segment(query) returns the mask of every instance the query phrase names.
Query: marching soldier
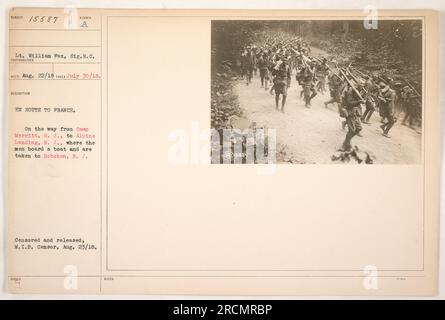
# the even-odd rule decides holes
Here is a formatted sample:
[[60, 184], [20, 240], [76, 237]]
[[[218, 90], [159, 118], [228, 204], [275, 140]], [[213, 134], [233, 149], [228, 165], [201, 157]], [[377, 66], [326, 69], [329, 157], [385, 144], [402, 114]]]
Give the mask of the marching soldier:
[[[389, 133], [396, 121], [395, 115], [395, 106], [397, 102], [403, 104], [405, 113], [402, 124], [412, 126], [417, 118], [422, 119], [417, 113], [419, 106], [417, 98], [419, 95], [411, 85], [404, 87], [398, 95], [397, 83], [391, 78], [384, 75], [366, 74], [357, 69], [346, 67], [339, 68], [334, 60], [338, 73], [330, 69], [326, 58], [317, 59], [309, 57], [310, 49], [308, 44], [300, 39], [293, 41], [283, 37], [269, 39], [258, 47], [254, 45], [245, 47], [242, 52], [241, 61], [242, 73], [246, 75], [246, 84], [250, 84], [254, 70], [258, 67], [261, 83], [261, 87], [275, 95], [275, 106], [277, 110], [284, 111], [293, 70], [295, 67], [298, 84], [302, 86], [301, 96], [305, 102], [305, 107], [310, 108], [312, 100], [320, 91], [323, 95], [326, 91], [326, 81], [328, 81], [331, 100], [324, 102], [326, 109], [329, 104], [336, 103], [342, 122], [343, 129], [348, 129], [342, 146], [344, 150], [351, 150], [351, 141], [356, 135], [361, 137], [362, 123], [368, 124], [377, 108], [382, 118], [381, 128], [384, 136], [389, 138]], [[270, 77], [273, 87], [268, 86]], [[362, 104], [364, 104], [365, 109], [362, 115]], [[280, 105], [280, 96], [283, 97]]]
[[253, 68], [253, 73], [256, 77], [257, 73], [258, 65], [257, 50], [256, 46], [253, 46], [251, 53], [251, 56]]
[[321, 62], [317, 67], [316, 72], [316, 76], [319, 82], [318, 83], [317, 90], [323, 94], [324, 94], [326, 90], [326, 78], [328, 74], [329, 69], [327, 65], [327, 59], [325, 58], [323, 58]]
[[377, 97], [379, 88], [378, 87], [374, 82], [371, 77], [367, 77], [366, 81], [364, 85], [365, 97], [365, 106], [366, 108], [364, 113], [362, 117], [362, 123], [369, 124], [370, 124], [370, 119], [372, 115], [376, 108], [376, 102], [375, 97], [376, 95]]
[[246, 53], [245, 57], [245, 61], [244, 66], [245, 64], [246, 81], [246, 85], [249, 85], [251, 82], [253, 76], [254, 64], [254, 55], [251, 49], [249, 48]]
[[337, 103], [337, 106], [339, 106], [341, 102], [341, 93], [342, 81], [339, 76], [333, 73], [332, 74], [328, 76], [328, 82], [330, 93], [331, 99], [328, 101], [324, 102], [326, 109], [330, 103]]
[[240, 62], [241, 76], [243, 80], [246, 74], [246, 68], [247, 56], [247, 52], [246, 50], [242, 50], [240, 56]]
[[268, 84], [267, 85], [268, 79], [265, 78], [269, 76], [267, 75], [268, 71], [268, 62], [266, 58], [265, 54], [262, 54], [259, 59], [258, 62], [259, 74], [260, 72], [261, 87], [265, 87], [266, 91], [267, 90]]
[[354, 136], [359, 134], [362, 129], [360, 118], [360, 104], [364, 102], [357, 94], [353, 87], [347, 83], [347, 89], [345, 95], [345, 107], [347, 115], [346, 118], [346, 123], [348, 127], [348, 131], [342, 146], [344, 151], [349, 151], [351, 148], [351, 141]]
[[405, 113], [405, 115], [401, 124], [406, 126], [406, 121], [410, 120], [409, 121], [409, 127], [413, 129], [413, 121], [415, 120], [416, 116], [416, 97], [417, 97], [413, 90], [408, 86], [404, 86], [402, 91], [401, 94], [402, 103]]
[[276, 109], [279, 110], [279, 101], [280, 95], [282, 95], [281, 112], [284, 113], [284, 109], [286, 101], [287, 95], [287, 90], [290, 84], [290, 71], [288, 66], [286, 62], [282, 59], [280, 59], [272, 73], [273, 79], [273, 88], [275, 92], [275, 101]]
[[390, 130], [393, 126], [396, 120], [394, 113], [394, 105], [396, 92], [383, 82], [381, 82], [380, 85], [382, 97], [381, 95], [380, 100], [380, 104], [381, 112], [383, 120], [387, 120], [380, 127], [383, 131], [383, 136], [390, 138], [389, 134], [388, 134]]
[[313, 84], [315, 73], [315, 67], [312, 67], [309, 61], [303, 71], [302, 79], [303, 87], [303, 91], [305, 103], [305, 107], [310, 108], [311, 104], [311, 101], [317, 94], [314, 83]]
[[297, 82], [301, 87], [302, 88], [300, 92], [300, 98], [304, 99], [303, 98], [304, 92], [304, 83], [303, 79], [305, 78], [305, 74], [306, 68], [302, 62], [300, 62], [301, 64], [301, 68], [298, 69], [295, 77]]

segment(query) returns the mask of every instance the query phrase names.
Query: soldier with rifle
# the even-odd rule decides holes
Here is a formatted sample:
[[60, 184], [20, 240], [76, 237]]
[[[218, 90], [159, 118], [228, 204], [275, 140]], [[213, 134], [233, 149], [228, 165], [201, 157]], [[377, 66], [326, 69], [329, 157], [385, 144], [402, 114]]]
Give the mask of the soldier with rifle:
[[364, 113], [363, 114], [362, 119], [362, 123], [369, 124], [370, 124], [370, 119], [376, 108], [376, 98], [378, 94], [379, 89], [377, 84], [373, 81], [371, 76], [367, 76], [366, 81], [364, 85], [365, 99], [365, 106], [366, 108]]
[[360, 94], [346, 76], [345, 79], [347, 82], [347, 89], [345, 95], [345, 107], [347, 115], [346, 118], [346, 123], [348, 127], [348, 131], [342, 146], [343, 151], [347, 151], [351, 150], [351, 141], [354, 136], [359, 134], [362, 129], [360, 118], [361, 118], [360, 104], [365, 102], [364, 101]]
[[301, 80], [303, 87], [303, 91], [305, 103], [305, 107], [310, 108], [311, 104], [311, 100], [317, 95], [317, 91], [316, 91], [314, 82], [315, 80], [315, 67], [314, 65], [313, 67], [311, 62], [305, 62], [305, 68], [303, 69], [303, 73], [301, 79]]
[[246, 69], [247, 57], [247, 50], [243, 49], [240, 54], [240, 60], [241, 78], [244, 79], [244, 78], [247, 73]]
[[413, 117], [417, 122], [421, 121], [419, 125], [421, 125], [422, 113], [422, 102], [421, 98], [422, 98], [421, 94], [416, 89], [415, 84], [417, 87], [418, 83], [416, 80], [414, 83], [414, 85], [407, 81], [409, 80], [404, 79], [404, 80], [409, 87], [413, 92], [415, 97], [412, 100], [412, 107]]
[[268, 63], [267, 58], [265, 53], [264, 53], [259, 57], [258, 62], [259, 73], [260, 75], [261, 87], [265, 87], [265, 90], [268, 90]]
[[405, 115], [401, 124], [406, 126], [406, 123], [409, 119], [409, 127], [413, 129], [413, 122], [416, 118], [416, 98], [418, 97], [412, 89], [411, 89], [408, 85], [404, 86], [401, 93], [401, 97], [402, 103], [405, 113]]
[[254, 58], [255, 56], [253, 52], [250, 47], [248, 47], [245, 57], [244, 62], [246, 77], [246, 85], [249, 85], [251, 82], [253, 76], [254, 64]]
[[296, 77], [295, 75], [296, 80], [301, 87], [302, 88], [300, 92], [300, 98], [304, 99], [303, 98], [304, 92], [304, 83], [303, 79], [305, 78], [306, 69], [306, 65], [302, 54], [299, 54], [297, 57], [297, 64], [298, 66], [296, 72]]
[[277, 110], [279, 110], [279, 101], [280, 95], [282, 95], [281, 110], [284, 114], [284, 109], [286, 101], [287, 95], [287, 90], [290, 84], [291, 77], [289, 68], [287, 62], [281, 56], [275, 67], [272, 73], [273, 81], [273, 88], [275, 92], [275, 105]]
[[383, 82], [379, 85], [381, 89], [381, 96], [379, 96], [382, 119], [386, 121], [380, 127], [383, 131], [383, 136], [390, 138], [389, 134], [388, 134], [390, 130], [393, 126], [396, 120], [394, 114], [395, 110], [394, 101], [395, 103], [396, 94], [394, 90], [390, 88], [391, 87]]
[[281, 50], [278, 50], [277, 53], [272, 56], [270, 60], [269, 69], [269, 73], [271, 76], [271, 80], [272, 84], [271, 88], [269, 92], [272, 96], [273, 95], [275, 91], [274, 74], [275, 71], [278, 64], [279, 65], [281, 63], [280, 58], [279, 51]]
[[326, 89], [326, 78], [328, 74], [329, 68], [327, 65], [327, 60], [326, 58], [322, 58], [322, 59], [316, 67], [316, 78], [317, 78], [319, 82], [317, 84], [317, 90], [323, 94], [325, 93]]
[[330, 93], [331, 99], [328, 101], [324, 102], [325, 107], [327, 108], [329, 104], [333, 103], [337, 103], [337, 107], [339, 108], [339, 112], [340, 112], [341, 100], [342, 93], [344, 88], [344, 84], [340, 76], [332, 72], [328, 77], [328, 82]]

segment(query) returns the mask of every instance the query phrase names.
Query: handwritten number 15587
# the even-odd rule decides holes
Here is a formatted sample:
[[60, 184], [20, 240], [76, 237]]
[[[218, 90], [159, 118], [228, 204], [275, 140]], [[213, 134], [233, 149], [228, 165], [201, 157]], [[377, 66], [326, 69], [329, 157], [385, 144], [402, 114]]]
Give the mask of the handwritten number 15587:
[[31, 16], [28, 22], [38, 22], [42, 23], [46, 22], [51, 23], [56, 23], [58, 19], [58, 17], [56, 16]]

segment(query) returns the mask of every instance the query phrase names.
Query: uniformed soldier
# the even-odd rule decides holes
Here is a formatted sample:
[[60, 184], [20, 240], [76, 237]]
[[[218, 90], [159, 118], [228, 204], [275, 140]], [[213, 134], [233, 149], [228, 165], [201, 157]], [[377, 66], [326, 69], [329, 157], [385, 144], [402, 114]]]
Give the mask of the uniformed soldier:
[[378, 91], [379, 89], [377, 85], [372, 79], [371, 77], [367, 77], [364, 87], [365, 102], [365, 106], [366, 108], [364, 113], [363, 114], [362, 119], [362, 123], [370, 124], [370, 119], [372, 115], [376, 108], [376, 96], [378, 95]]
[[317, 65], [316, 72], [316, 78], [317, 78], [319, 82], [318, 82], [317, 90], [323, 94], [324, 94], [326, 90], [326, 78], [328, 74], [329, 70], [327, 63], [327, 59], [325, 58], [324, 57], [319, 65]]
[[262, 54], [258, 60], [258, 65], [260, 76], [261, 83], [261, 87], [264, 87], [264, 85], [267, 91], [267, 81], [266, 77], [268, 72], [268, 62], [265, 54]]
[[314, 81], [315, 73], [315, 67], [312, 66], [310, 62], [309, 61], [304, 69], [302, 79], [303, 87], [303, 91], [305, 103], [305, 107], [310, 108], [312, 98], [314, 98], [317, 94], [315, 87]]
[[305, 77], [306, 66], [301, 62], [301, 64], [297, 72], [295, 77], [298, 84], [301, 86], [300, 97], [301, 98], [303, 99], [304, 91], [304, 82], [303, 80]]
[[409, 127], [413, 129], [413, 123], [416, 117], [416, 99], [417, 95], [413, 92], [415, 91], [408, 86], [404, 86], [401, 95], [401, 99], [405, 114], [404, 119], [403, 117], [402, 125], [406, 125], [406, 121], [410, 120], [409, 121]]
[[364, 102], [357, 94], [352, 86], [351, 87], [348, 83], [347, 88], [345, 95], [345, 107], [347, 114], [346, 119], [346, 123], [348, 127], [348, 131], [346, 135], [345, 139], [343, 143], [343, 150], [348, 152], [351, 148], [351, 141], [354, 136], [360, 133], [362, 129], [360, 118], [360, 104]]
[[330, 93], [331, 99], [328, 101], [324, 102], [326, 109], [329, 104], [333, 103], [337, 103], [338, 106], [341, 102], [341, 92], [340, 88], [342, 87], [342, 82], [341, 78], [337, 75], [333, 73], [328, 76], [328, 82]]
[[246, 81], [246, 85], [249, 85], [251, 82], [253, 76], [254, 64], [254, 56], [253, 51], [249, 48], [245, 57], [245, 63]]
[[289, 67], [284, 59], [280, 59], [277, 64], [272, 73], [273, 79], [275, 95], [275, 105], [277, 110], [279, 110], [279, 101], [280, 95], [282, 95], [281, 112], [284, 113], [284, 109], [286, 101], [287, 95], [287, 90], [290, 84], [290, 77], [291, 79]]
[[394, 90], [384, 83], [382, 81], [379, 86], [380, 86], [381, 90], [380, 103], [381, 113], [384, 123], [380, 126], [383, 131], [383, 136], [390, 138], [389, 131], [393, 126], [396, 120], [394, 113], [394, 103], [396, 94]]
[[254, 45], [251, 50], [251, 56], [253, 68], [253, 73], [256, 77], [257, 73], [258, 66], [257, 55], [257, 47]]

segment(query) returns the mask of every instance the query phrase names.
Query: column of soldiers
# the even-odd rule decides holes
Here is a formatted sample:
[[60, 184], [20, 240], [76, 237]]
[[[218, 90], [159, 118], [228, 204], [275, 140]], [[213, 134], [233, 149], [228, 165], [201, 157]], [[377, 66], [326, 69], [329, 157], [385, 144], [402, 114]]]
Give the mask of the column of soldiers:
[[[335, 60], [329, 61], [325, 58], [310, 57], [310, 46], [300, 39], [280, 37], [268, 37], [261, 45], [253, 45], [245, 47], [241, 52], [241, 71], [247, 85], [251, 84], [253, 74], [258, 70], [262, 88], [275, 95], [275, 109], [284, 113], [287, 97], [287, 91], [291, 84], [291, 79], [294, 71], [297, 83], [301, 86], [300, 97], [304, 99], [305, 107], [310, 108], [312, 99], [319, 93], [324, 94], [328, 89], [330, 94], [330, 100], [323, 102], [326, 108], [331, 104], [337, 104], [339, 117], [343, 118], [342, 125], [343, 129], [348, 128], [342, 147], [345, 151], [351, 149], [351, 141], [354, 136], [361, 136], [362, 124], [370, 124], [370, 119], [377, 109], [381, 118], [381, 130], [384, 137], [390, 138], [389, 132], [396, 122], [396, 103], [403, 106], [405, 115], [402, 121], [402, 125], [409, 125], [412, 129], [414, 124], [419, 118], [419, 110], [421, 103], [421, 95], [416, 91], [415, 87], [406, 81], [405, 87], [388, 77], [382, 77], [375, 74], [368, 74], [351, 66], [339, 68]], [[328, 63], [336, 65], [331, 68]]]

